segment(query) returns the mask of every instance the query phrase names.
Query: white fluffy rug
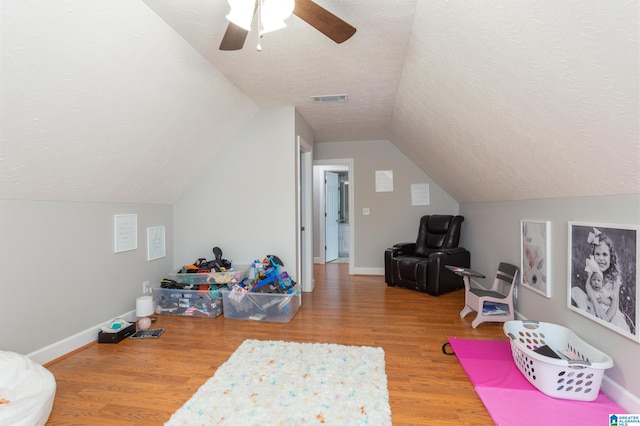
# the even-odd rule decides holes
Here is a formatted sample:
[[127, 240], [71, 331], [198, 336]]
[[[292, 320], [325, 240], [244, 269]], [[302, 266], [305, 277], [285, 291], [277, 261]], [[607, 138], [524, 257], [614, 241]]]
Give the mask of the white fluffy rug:
[[215, 373], [169, 420], [165, 425], [230, 425], [234, 426], [275, 425], [392, 425], [385, 370], [384, 352], [381, 348], [277, 341], [246, 340]]

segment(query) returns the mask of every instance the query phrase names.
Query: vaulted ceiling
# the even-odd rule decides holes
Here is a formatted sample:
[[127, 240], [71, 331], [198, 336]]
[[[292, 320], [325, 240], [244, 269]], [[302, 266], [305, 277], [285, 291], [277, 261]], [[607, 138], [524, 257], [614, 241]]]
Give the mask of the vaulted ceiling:
[[[640, 193], [639, 68], [639, 2], [570, 1], [360, 0], [315, 0], [319, 4], [357, 28], [354, 37], [338, 45], [294, 15], [287, 20], [287, 28], [264, 36], [258, 53], [254, 31], [250, 33], [242, 51], [225, 52], [217, 49], [226, 28], [226, 0], [114, 0], [106, 3], [96, 0], [31, 1], [3, 0], [2, 25], [1, 198], [158, 202], [173, 202], [258, 109], [294, 105], [314, 130], [314, 143], [388, 139], [459, 202], [492, 201]], [[313, 104], [311, 95], [348, 94], [347, 103]]]

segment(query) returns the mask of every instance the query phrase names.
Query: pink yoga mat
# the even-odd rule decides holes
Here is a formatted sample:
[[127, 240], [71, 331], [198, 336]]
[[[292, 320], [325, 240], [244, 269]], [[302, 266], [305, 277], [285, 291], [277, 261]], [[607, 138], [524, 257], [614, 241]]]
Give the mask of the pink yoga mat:
[[601, 392], [596, 400], [588, 402], [554, 398], [545, 395], [528, 382], [517, 368], [512, 357], [509, 341], [472, 340], [449, 338], [449, 342], [478, 395], [487, 409], [495, 424], [501, 426], [532, 426], [562, 424], [591, 425], [598, 426], [609, 424], [609, 414], [622, 414], [628, 413]]

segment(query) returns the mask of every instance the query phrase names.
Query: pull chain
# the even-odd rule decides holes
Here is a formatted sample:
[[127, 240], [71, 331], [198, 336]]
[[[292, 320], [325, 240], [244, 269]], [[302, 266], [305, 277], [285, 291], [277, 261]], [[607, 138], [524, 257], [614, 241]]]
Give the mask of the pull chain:
[[262, 19], [261, 17], [262, 13], [261, 14], [262, 8], [262, 0], [258, 0], [258, 32], [257, 30], [258, 35], [258, 39], [256, 48], [259, 53], [262, 49], [260, 42], [263, 35], [262, 30], [263, 32], [262, 23]]

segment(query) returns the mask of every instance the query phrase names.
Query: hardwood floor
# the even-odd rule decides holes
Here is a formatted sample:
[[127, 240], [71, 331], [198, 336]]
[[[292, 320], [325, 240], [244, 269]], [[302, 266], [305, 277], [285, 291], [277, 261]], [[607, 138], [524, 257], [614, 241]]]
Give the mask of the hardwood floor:
[[302, 307], [294, 319], [288, 324], [266, 323], [219, 318], [207, 319], [161, 316], [153, 327], [167, 329], [159, 339], [135, 340], [127, 339], [117, 344], [92, 344], [46, 366], [57, 379], [57, 392], [48, 425], [161, 425], [202, 385], [245, 339], [281, 340], [379, 346], [384, 348], [393, 425], [493, 425], [491, 420], [455, 356], [444, 355], [440, 349], [448, 337], [505, 340], [501, 324], [482, 324], [475, 331], [470, 324], [475, 314], [459, 319], [464, 296], [461, 290], [435, 298], [418, 292], [385, 286], [383, 276], [348, 276], [348, 264], [314, 265], [316, 288], [312, 293], [303, 293]]

